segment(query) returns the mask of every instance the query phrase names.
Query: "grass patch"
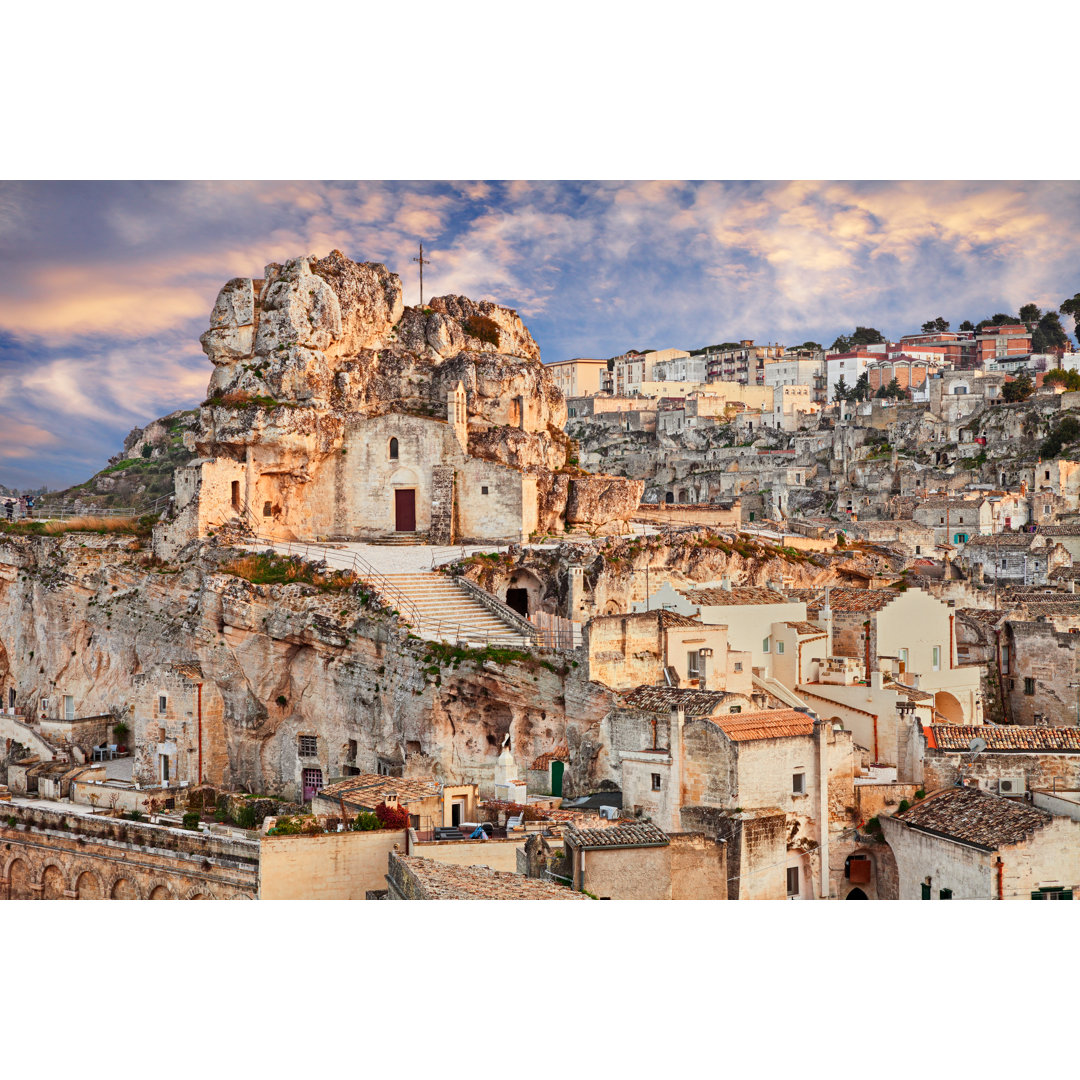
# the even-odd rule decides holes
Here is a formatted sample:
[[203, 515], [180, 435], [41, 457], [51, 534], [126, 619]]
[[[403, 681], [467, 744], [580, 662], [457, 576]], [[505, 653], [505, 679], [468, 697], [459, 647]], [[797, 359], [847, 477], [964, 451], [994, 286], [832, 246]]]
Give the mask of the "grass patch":
[[345, 570], [320, 571], [310, 564], [296, 557], [283, 556], [274, 552], [265, 552], [256, 554], [243, 555], [221, 566], [221, 572], [246, 579], [254, 584], [309, 584], [323, 591], [339, 591], [351, 588], [360, 580], [354, 572]]

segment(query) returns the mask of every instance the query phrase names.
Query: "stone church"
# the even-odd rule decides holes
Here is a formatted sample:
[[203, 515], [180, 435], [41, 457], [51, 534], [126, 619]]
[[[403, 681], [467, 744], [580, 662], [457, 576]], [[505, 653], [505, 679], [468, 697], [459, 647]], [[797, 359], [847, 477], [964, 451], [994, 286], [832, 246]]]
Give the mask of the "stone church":
[[623, 532], [641, 500], [641, 482], [586, 473], [577, 468], [572, 441], [564, 433], [566, 402], [543, 363], [536, 343], [515, 312], [492, 303], [455, 296], [436, 297], [426, 307], [403, 307], [401, 280], [380, 264], [352, 262], [336, 250], [324, 259], [300, 258], [266, 267], [263, 279], [233, 279], [221, 289], [201, 343], [215, 367], [192, 446], [198, 457], [177, 471], [175, 514], [155, 529], [155, 553], [168, 559], [193, 539], [238, 522], [271, 539], [400, 539], [435, 543], [527, 541], [531, 534], [583, 529], [594, 535]]

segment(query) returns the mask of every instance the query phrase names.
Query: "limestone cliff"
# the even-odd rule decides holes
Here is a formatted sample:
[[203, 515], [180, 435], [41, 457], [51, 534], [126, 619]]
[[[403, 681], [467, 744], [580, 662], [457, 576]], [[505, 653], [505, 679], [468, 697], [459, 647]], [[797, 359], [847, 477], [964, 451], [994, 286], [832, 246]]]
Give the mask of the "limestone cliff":
[[5, 537], [0, 546], [0, 688], [35, 715], [40, 699], [72, 695], [77, 715], [126, 714], [132, 702], [132, 676], [194, 661], [224, 699], [228, 770], [219, 783], [294, 796], [298, 733], [317, 733], [324, 776], [341, 775], [351, 739], [358, 745], [350, 765], [374, 773], [378, 756], [404, 762], [408, 775], [430, 775], [447, 782], [477, 782], [490, 795], [496, 758], [508, 732], [519, 764], [568, 742], [575, 752], [566, 790], [586, 790], [613, 777], [600, 740], [601, 723], [611, 707], [612, 693], [588, 680], [572, 655], [530, 658], [523, 654], [501, 663], [445, 646], [433, 647], [410, 636], [405, 627], [359, 592], [325, 593], [306, 585], [259, 586], [220, 571], [218, 564], [235, 554], [205, 543], [198, 557], [178, 567], [158, 568], [128, 539], [75, 534], [65, 537]]

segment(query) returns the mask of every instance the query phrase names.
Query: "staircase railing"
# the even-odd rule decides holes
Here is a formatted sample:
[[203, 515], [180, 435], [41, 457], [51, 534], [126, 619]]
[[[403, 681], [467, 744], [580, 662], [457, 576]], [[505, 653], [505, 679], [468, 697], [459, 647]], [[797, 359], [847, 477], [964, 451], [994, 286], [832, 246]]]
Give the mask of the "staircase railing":
[[534, 643], [538, 636], [537, 628], [519, 613], [490, 593], [466, 578], [460, 577], [454, 579], [459, 587], [476, 599], [495, 616], [508, 623], [529, 640]]
[[[301, 541], [277, 539], [260, 534], [261, 522], [245, 501], [234, 507], [236, 521], [222, 524], [238, 523], [243, 530], [245, 543], [264, 544], [271, 549], [330, 566], [334, 569], [350, 571], [361, 581], [376, 591], [419, 633], [433, 634], [444, 640], [482, 640], [486, 645], [508, 643], [506, 639], [515, 634], [523, 636], [528, 644], [534, 644], [537, 638], [536, 628], [497, 598], [468, 582], [478, 601], [488, 607], [497, 617], [510, 624], [505, 632], [473, 630], [458, 620], [433, 619], [422, 614], [414, 601], [385, 574], [378, 570], [360, 554], [350, 549], [336, 549]], [[327, 558], [332, 551], [345, 565]]]

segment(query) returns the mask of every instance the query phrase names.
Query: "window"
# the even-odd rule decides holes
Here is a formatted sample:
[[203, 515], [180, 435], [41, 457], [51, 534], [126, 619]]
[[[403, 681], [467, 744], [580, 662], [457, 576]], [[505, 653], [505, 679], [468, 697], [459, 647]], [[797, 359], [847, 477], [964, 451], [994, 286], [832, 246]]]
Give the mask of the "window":
[[265, 501], [263, 509], [263, 517], [272, 517], [272, 503], [269, 501]]
[[164, 742], [166, 739], [166, 727], [159, 727], [159, 742]]
[[299, 754], [303, 757], [312, 757], [317, 756], [318, 751], [317, 744], [317, 736], [301, 735], [299, 738]]
[[933, 670], [940, 670], [940, 647], [934, 646], [932, 652], [932, 666]]
[[64, 707], [64, 718], [67, 720], [74, 720], [74, 699], [72, 695], [64, 695], [63, 699]]
[[661, 788], [661, 778], [660, 774], [651, 774], [651, 786], [653, 791], [659, 791]]
[[794, 896], [798, 896], [800, 891], [799, 882], [799, 867], [792, 867], [787, 869], [787, 894], [789, 897]]
[[921, 900], [928, 900], [932, 899], [931, 887], [929, 883], [924, 882], [921, 886]]
[[482, 486], [481, 489], [481, 494], [486, 495], [489, 493], [489, 487], [487, 486]]
[[399, 457], [399, 446], [397, 438], [391, 438], [389, 445], [389, 458], [396, 461]]
[[729, 713], [741, 713], [741, 706], [731, 706], [729, 709]]
[[1050, 471], [1048, 470], [1046, 471], [1045, 472], [1045, 479], [1048, 480], [1050, 479]]
[[907, 670], [908, 658], [908, 648], [903, 648], [899, 650], [899, 659], [904, 668], [905, 672]]
[[733, 669], [735, 673], [741, 673], [743, 670], [743, 662], [739, 661], [734, 663]]
[[1024, 694], [1028, 696], [1033, 696], [1035, 693], [1035, 679], [1028, 677], [1024, 679]]
[[792, 775], [792, 794], [805, 794], [805, 773], [799, 772]]
[[1069, 889], [1065, 889], [1059, 886], [1053, 886], [1051, 887], [1040, 887], [1038, 890], [1031, 893], [1031, 899], [1036, 900], [1073, 900], [1073, 890]]
[[231, 486], [231, 504], [234, 509], [240, 509], [240, 486], [239, 481], [232, 481]]
[[158, 698], [158, 712], [165, 712], [167, 709], [167, 697], [164, 695], [160, 695]]
[[357, 756], [358, 748], [357, 740], [350, 739], [348, 742], [348, 760], [355, 761]]
[[775, 652], [778, 654], [784, 654], [784, 642], [779, 640], [776, 644]]
[[766, 637], [763, 641], [762, 647], [762, 651], [766, 653], [770, 653], [770, 637]]
[[939, 892], [939, 899], [944, 900], [951, 900], [953, 897], [953, 893], [951, 889], [941, 889]]
[[692, 651], [687, 654], [687, 668], [688, 678], [693, 679], [701, 677], [701, 671], [702, 663], [698, 651]]

